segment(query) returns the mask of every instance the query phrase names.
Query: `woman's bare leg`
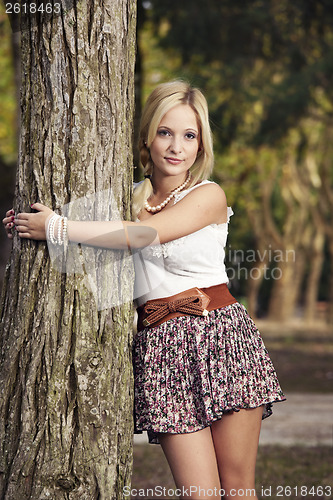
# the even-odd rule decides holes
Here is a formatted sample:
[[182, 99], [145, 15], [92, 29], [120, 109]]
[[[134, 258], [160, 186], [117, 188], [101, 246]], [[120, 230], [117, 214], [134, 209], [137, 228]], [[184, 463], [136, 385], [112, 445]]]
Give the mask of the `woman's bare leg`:
[[204, 429], [196, 432], [184, 434], [171, 434], [167, 433], [159, 434], [159, 439], [162, 447], [171, 469], [177, 488], [184, 489], [185, 493], [181, 498], [186, 499], [190, 498], [199, 500], [210, 499], [220, 499], [220, 484], [218, 467], [216, 459], [215, 450], [210, 427]]
[[258, 445], [263, 411], [263, 407], [253, 409], [243, 410], [224, 415], [221, 419], [212, 424], [211, 429], [219, 471], [221, 486], [229, 496], [236, 500], [243, 498], [248, 498], [257, 499], [255, 492], [255, 469]]

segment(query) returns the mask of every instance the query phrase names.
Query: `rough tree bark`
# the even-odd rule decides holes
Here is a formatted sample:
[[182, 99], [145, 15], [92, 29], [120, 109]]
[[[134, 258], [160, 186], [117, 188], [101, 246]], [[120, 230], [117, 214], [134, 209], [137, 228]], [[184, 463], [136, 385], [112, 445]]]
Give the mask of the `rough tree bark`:
[[[15, 235], [11, 256], [7, 267], [2, 298], [1, 324], [0, 413], [0, 499], [104, 499], [123, 498], [123, 486], [129, 484], [132, 460], [132, 374], [131, 370], [132, 302], [99, 311], [88, 274], [63, 274], [52, 266], [46, 243], [19, 239]], [[14, 207], [16, 212], [29, 211], [30, 202], [38, 201], [56, 210], [73, 200], [111, 188], [122, 217], [129, 219], [132, 176], [132, 123], [134, 98], [135, 18], [135, 0], [73, 1], [65, 10], [63, 1], [61, 14], [22, 31], [21, 135]], [[112, 264], [131, 290], [133, 271], [116, 252], [98, 249], [90, 249], [90, 268], [101, 259]], [[106, 205], [105, 219], [112, 217]], [[121, 296], [121, 290], [112, 290]]]

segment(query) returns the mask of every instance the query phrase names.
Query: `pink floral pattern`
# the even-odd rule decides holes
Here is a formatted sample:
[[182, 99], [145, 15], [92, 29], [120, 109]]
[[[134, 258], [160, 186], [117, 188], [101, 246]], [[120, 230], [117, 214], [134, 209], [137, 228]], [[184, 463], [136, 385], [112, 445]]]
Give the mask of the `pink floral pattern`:
[[264, 405], [263, 419], [272, 414], [272, 403], [285, 400], [274, 368], [259, 332], [243, 305], [236, 303], [229, 306], [212, 311], [206, 317], [190, 316], [183, 316], [172, 319], [157, 327], [143, 330], [136, 335], [133, 345], [133, 356], [135, 383], [135, 397], [134, 416], [136, 433], [147, 430], [150, 444], [159, 444], [157, 432], [186, 433], [197, 431], [212, 424], [216, 420], [222, 418], [224, 413]]

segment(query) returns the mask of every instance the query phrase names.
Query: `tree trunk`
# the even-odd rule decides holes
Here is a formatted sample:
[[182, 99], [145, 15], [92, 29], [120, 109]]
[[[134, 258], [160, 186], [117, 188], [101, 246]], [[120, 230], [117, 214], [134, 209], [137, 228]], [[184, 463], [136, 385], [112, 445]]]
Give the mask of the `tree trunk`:
[[296, 256], [295, 261], [286, 259], [287, 260], [282, 261], [276, 269], [279, 272], [274, 280], [274, 283], [269, 304], [268, 319], [283, 322], [292, 318], [299, 300], [301, 286], [304, 273], [305, 263], [304, 252], [298, 249], [295, 253]]
[[[258, 304], [258, 300], [260, 288], [265, 278], [265, 274], [269, 266], [266, 258], [262, 260], [256, 261], [255, 265], [251, 268], [250, 278], [247, 282], [247, 308], [250, 315], [254, 320], [257, 316]], [[265, 249], [263, 246], [259, 246], [258, 251], [258, 255], [264, 255]]]
[[135, 167], [134, 176], [136, 182], [141, 181], [143, 170], [139, 167], [140, 163], [140, 154], [138, 146], [140, 123], [142, 111], [142, 96], [143, 78], [142, 57], [139, 39], [145, 16], [145, 10], [141, 2], [137, 2], [137, 20], [136, 43], [135, 79], [135, 102], [134, 125], [134, 137], [133, 162]]
[[319, 285], [322, 269], [324, 258], [324, 250], [325, 236], [323, 228], [321, 228], [318, 224], [313, 239], [312, 250], [309, 252], [310, 272], [307, 280], [305, 294], [304, 317], [305, 321], [310, 323], [316, 321], [316, 308], [318, 297]]
[[[90, 272], [60, 273], [51, 262], [46, 243], [20, 239], [15, 235], [2, 293], [0, 391], [0, 499], [123, 499], [123, 487], [130, 483], [133, 438], [131, 346], [132, 338], [132, 301], [102, 310], [95, 299], [98, 269], [102, 260], [105, 275], [112, 265], [118, 279], [109, 284], [112, 293], [121, 296], [118, 275], [130, 292], [134, 273], [119, 252], [90, 248], [87, 253]], [[15, 203], [16, 212], [29, 211], [30, 203], [38, 201], [56, 210], [73, 200], [109, 190], [119, 211], [118, 216], [129, 219], [132, 177], [132, 131], [134, 98], [135, 0], [107, 0], [103, 2], [75, 2], [68, 11], [22, 31], [21, 133]], [[104, 219], [112, 219], [111, 204], [105, 204]], [[81, 218], [94, 218], [94, 207], [86, 209]], [[82, 257], [84, 249], [77, 248], [78, 256]]]
[[333, 239], [329, 238], [328, 243], [329, 252], [330, 258], [330, 270], [329, 281], [328, 300], [327, 321], [328, 324], [333, 325]]

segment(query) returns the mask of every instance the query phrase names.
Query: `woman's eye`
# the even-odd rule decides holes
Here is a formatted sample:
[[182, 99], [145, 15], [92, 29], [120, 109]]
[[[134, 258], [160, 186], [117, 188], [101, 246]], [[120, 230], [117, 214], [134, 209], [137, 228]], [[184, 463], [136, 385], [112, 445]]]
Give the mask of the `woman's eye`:
[[193, 133], [187, 133], [186, 136], [187, 139], [192, 139], [190, 140], [196, 139], [196, 135]]
[[162, 129], [157, 131], [158, 135], [162, 136], [166, 136], [169, 135], [169, 131], [167, 130]]

